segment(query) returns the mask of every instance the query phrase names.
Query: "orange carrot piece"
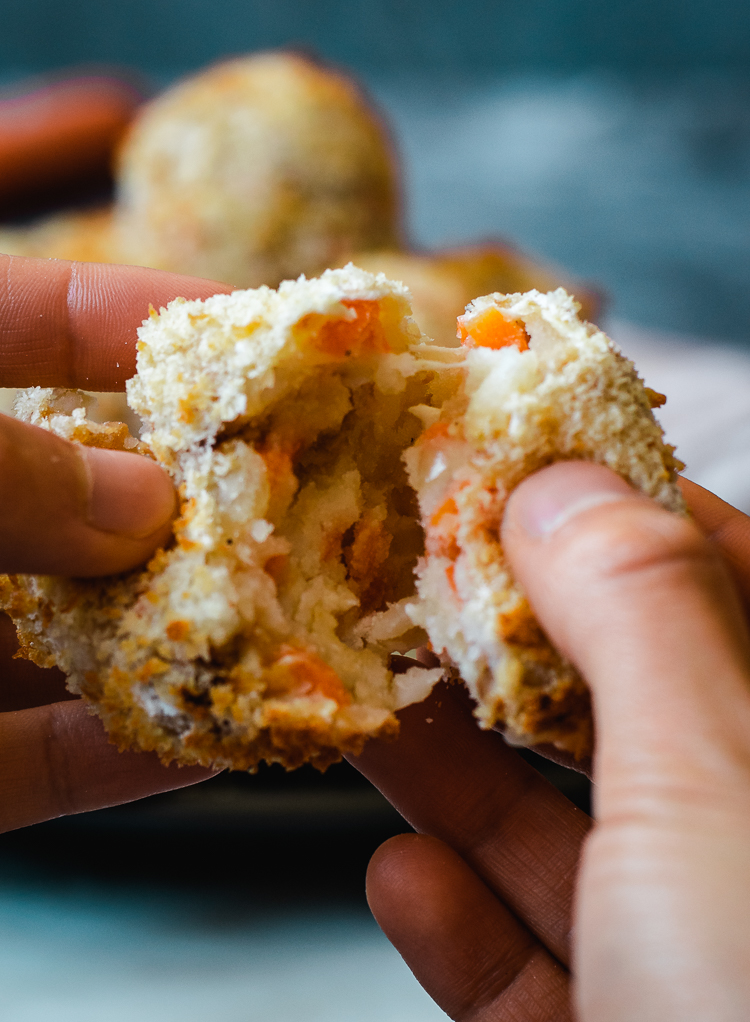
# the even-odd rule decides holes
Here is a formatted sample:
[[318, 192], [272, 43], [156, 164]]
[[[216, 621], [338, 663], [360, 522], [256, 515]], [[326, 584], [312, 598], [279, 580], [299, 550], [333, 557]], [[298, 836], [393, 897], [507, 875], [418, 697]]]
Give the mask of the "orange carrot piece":
[[429, 526], [433, 527], [437, 526], [443, 517], [450, 514], [458, 514], [458, 508], [455, 500], [453, 497], [449, 497], [433, 514], [430, 519]]
[[521, 320], [508, 320], [499, 309], [491, 307], [482, 313], [469, 321], [465, 315], [457, 319], [457, 335], [464, 347], [485, 347], [496, 350], [505, 347], [514, 345], [522, 351], [528, 350], [529, 337]]
[[426, 547], [429, 555], [447, 557], [451, 560], [455, 560], [460, 554], [460, 547], [457, 541], [458, 517], [458, 507], [454, 498], [449, 496], [444, 502], [432, 515], [427, 526], [426, 535]]
[[455, 564], [450, 564], [445, 570], [446, 577], [451, 588], [453, 592], [457, 595], [457, 589], [455, 581]]
[[182, 620], [173, 620], [167, 625], [166, 630], [167, 637], [171, 640], [176, 642], [185, 640], [189, 634], [190, 630], [190, 625], [188, 621]]
[[278, 484], [279, 480], [284, 479], [292, 469], [292, 458], [289, 452], [278, 446], [267, 446], [261, 449], [261, 455], [265, 463], [269, 480], [269, 484], [272, 488]]
[[360, 356], [369, 353], [386, 353], [391, 350], [386, 338], [380, 319], [378, 302], [371, 300], [350, 300], [344, 299], [341, 304], [354, 310], [356, 314], [356, 319], [332, 319], [324, 323], [314, 343], [316, 348], [326, 354], [339, 358], [354, 355]]
[[284, 645], [281, 649], [279, 657], [273, 667], [287, 675], [292, 683], [292, 688], [302, 695], [318, 694], [335, 701], [340, 707], [351, 704], [351, 696], [334, 670], [314, 653], [300, 648]]
[[447, 437], [449, 434], [449, 423], [445, 421], [438, 421], [426, 429], [419, 437], [417, 441], [420, 444], [429, 442], [440, 437]]

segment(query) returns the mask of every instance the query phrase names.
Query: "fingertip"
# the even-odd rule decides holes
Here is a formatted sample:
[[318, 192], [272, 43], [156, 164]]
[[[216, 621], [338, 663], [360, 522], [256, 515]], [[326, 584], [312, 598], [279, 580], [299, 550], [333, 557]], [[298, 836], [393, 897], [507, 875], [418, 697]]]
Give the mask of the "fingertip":
[[371, 891], [376, 895], [382, 890], [391, 886], [391, 882], [401, 871], [401, 866], [410, 859], [416, 843], [419, 844], [424, 837], [421, 835], [406, 833], [390, 838], [378, 847], [371, 857], [367, 870], [367, 891], [369, 899]]
[[440, 840], [429, 835], [408, 833], [390, 838], [380, 846], [373, 855], [367, 868], [366, 893], [371, 911], [385, 932], [389, 935], [408, 919], [415, 923], [414, 912], [422, 915], [438, 908], [441, 915], [444, 904], [443, 897], [433, 897], [436, 887], [440, 888], [444, 877], [451, 878], [457, 854]]
[[527, 993], [516, 986], [524, 983], [525, 968], [532, 962], [539, 967], [529, 971], [527, 981], [535, 985], [540, 979], [549, 1002], [543, 1017], [559, 1017], [560, 984], [553, 981], [545, 953], [539, 957], [536, 941], [463, 858], [446, 843], [425, 834], [404, 834], [389, 840], [375, 852], [368, 874], [368, 900], [376, 920], [419, 980], [451, 1018], [517, 1016], [516, 1008], [528, 1001]]
[[750, 713], [747, 685], [750, 645], [739, 601], [716, 549], [688, 516], [674, 513], [635, 490], [602, 466], [569, 463], [550, 466], [521, 484], [510, 500], [502, 540], [515, 577], [554, 647], [577, 668], [591, 689], [596, 720], [599, 814], [603, 804], [601, 794], [611, 779], [634, 778], [636, 762], [653, 781], [678, 763], [681, 769], [692, 770], [697, 747], [705, 746], [711, 733], [727, 735], [747, 726]]
[[90, 447], [79, 448], [86, 464], [89, 481], [87, 520], [92, 527], [106, 533], [111, 533], [132, 539], [144, 540], [168, 527], [176, 509], [176, 496], [173, 484], [166, 472], [149, 458], [130, 453]]
[[579, 515], [602, 504], [644, 498], [623, 479], [605, 466], [590, 462], [569, 461], [554, 463], [529, 476], [518, 485], [509, 498], [503, 528], [505, 534], [519, 533], [532, 541], [549, 538]]

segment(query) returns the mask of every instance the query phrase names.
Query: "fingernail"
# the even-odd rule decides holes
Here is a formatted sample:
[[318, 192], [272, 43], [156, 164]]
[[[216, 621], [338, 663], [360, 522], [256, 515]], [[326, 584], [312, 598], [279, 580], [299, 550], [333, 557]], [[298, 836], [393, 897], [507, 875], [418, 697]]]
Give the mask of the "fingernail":
[[87, 520], [90, 525], [102, 531], [139, 539], [150, 536], [169, 522], [175, 511], [175, 491], [167, 474], [149, 458], [129, 453], [89, 447], [81, 449], [83, 455], [89, 481]]
[[548, 537], [579, 515], [602, 504], [633, 498], [639, 496], [622, 478], [603, 466], [584, 462], [559, 462], [527, 478], [514, 492], [509, 502], [508, 515], [511, 525], [519, 527], [532, 538]]

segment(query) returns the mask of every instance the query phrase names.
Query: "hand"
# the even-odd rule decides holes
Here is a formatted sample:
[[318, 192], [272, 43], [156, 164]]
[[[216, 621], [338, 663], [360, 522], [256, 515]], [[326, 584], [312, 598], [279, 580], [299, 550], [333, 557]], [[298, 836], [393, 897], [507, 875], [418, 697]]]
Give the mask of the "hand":
[[[87, 576], [123, 571], [144, 562], [169, 535], [176, 500], [169, 477], [153, 461], [133, 454], [80, 447], [33, 426], [0, 415], [0, 572], [33, 572]], [[57, 386], [110, 391], [124, 389], [125, 380], [134, 374], [136, 329], [148, 315], [149, 302], [158, 307], [178, 296], [198, 298], [232, 290], [225, 285], [141, 268], [0, 257], [0, 387]], [[163, 767], [154, 754], [118, 753], [80, 700], [70, 700], [58, 671], [45, 671], [11, 658], [15, 645], [10, 624], [5, 618], [0, 633], [0, 658], [3, 670], [0, 692], [0, 718], [0, 832], [61, 815], [107, 806], [193, 783], [214, 775], [201, 768]]]
[[502, 537], [516, 573], [553, 642], [576, 663], [592, 687], [597, 728], [595, 822], [589, 834], [589, 821], [494, 735], [477, 731], [461, 689], [443, 689], [402, 714], [402, 735], [393, 747], [371, 741], [356, 762], [420, 832], [391, 839], [375, 854], [369, 870], [368, 893], [375, 916], [427, 990], [453, 1018], [481, 1022], [497, 1019], [668, 1022], [691, 1019], [738, 1020], [750, 1017], [750, 648], [742, 602], [750, 593], [750, 519], [691, 483], [684, 488], [697, 523], [671, 516], [601, 467], [570, 462], [551, 466], [522, 483], [509, 502]]

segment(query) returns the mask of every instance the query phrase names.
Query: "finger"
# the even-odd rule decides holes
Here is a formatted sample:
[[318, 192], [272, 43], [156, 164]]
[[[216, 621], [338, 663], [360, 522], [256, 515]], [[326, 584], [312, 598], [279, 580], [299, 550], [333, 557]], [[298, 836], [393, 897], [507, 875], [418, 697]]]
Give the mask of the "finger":
[[135, 374], [137, 330], [149, 313], [150, 304], [157, 309], [177, 297], [204, 299], [215, 293], [230, 293], [233, 289], [225, 284], [138, 267], [24, 258], [0, 254], [0, 387], [69, 387], [95, 391], [124, 390], [125, 381]]
[[503, 1018], [529, 1022], [570, 1019], [568, 973], [518, 921], [456, 853], [437, 839], [419, 835], [403, 835], [391, 839], [378, 849], [370, 863], [367, 878], [368, 901], [378, 923], [405, 960], [423, 987], [451, 1018], [465, 1022], [488, 1022]]
[[166, 473], [149, 458], [129, 453], [84, 447], [61, 438], [45, 430], [0, 415], [0, 571], [89, 576], [117, 573], [142, 563], [169, 538], [176, 494]]
[[568, 961], [570, 918], [579, 850], [590, 825], [588, 816], [575, 807], [494, 733], [480, 730], [472, 714], [464, 687], [439, 685], [427, 700], [400, 712], [401, 732], [395, 743], [369, 741], [360, 756], [349, 760], [375, 784], [416, 830], [439, 838], [454, 849], [489, 887], [562, 963]]
[[718, 552], [691, 521], [668, 512], [631, 489], [626, 483], [603, 467], [584, 463], [561, 463], [545, 469], [521, 483], [509, 501], [502, 538], [514, 570], [554, 644], [577, 665], [593, 689], [597, 729], [597, 776], [600, 809], [605, 804], [609, 814], [623, 811], [622, 797], [652, 797], [656, 787], [700, 785], [708, 772], [720, 787], [734, 778], [750, 733], [750, 697], [748, 693], [749, 645], [743, 616], [727, 571]]
[[692, 514], [701, 528], [711, 541], [718, 545], [729, 566], [746, 608], [750, 606], [750, 518], [745, 514], [701, 486], [682, 477], [680, 484], [684, 496]]
[[0, 833], [45, 820], [111, 806], [202, 781], [214, 775], [206, 769], [194, 767], [163, 766], [154, 753], [120, 753], [108, 741], [101, 724], [80, 701], [59, 703], [0, 715]]

